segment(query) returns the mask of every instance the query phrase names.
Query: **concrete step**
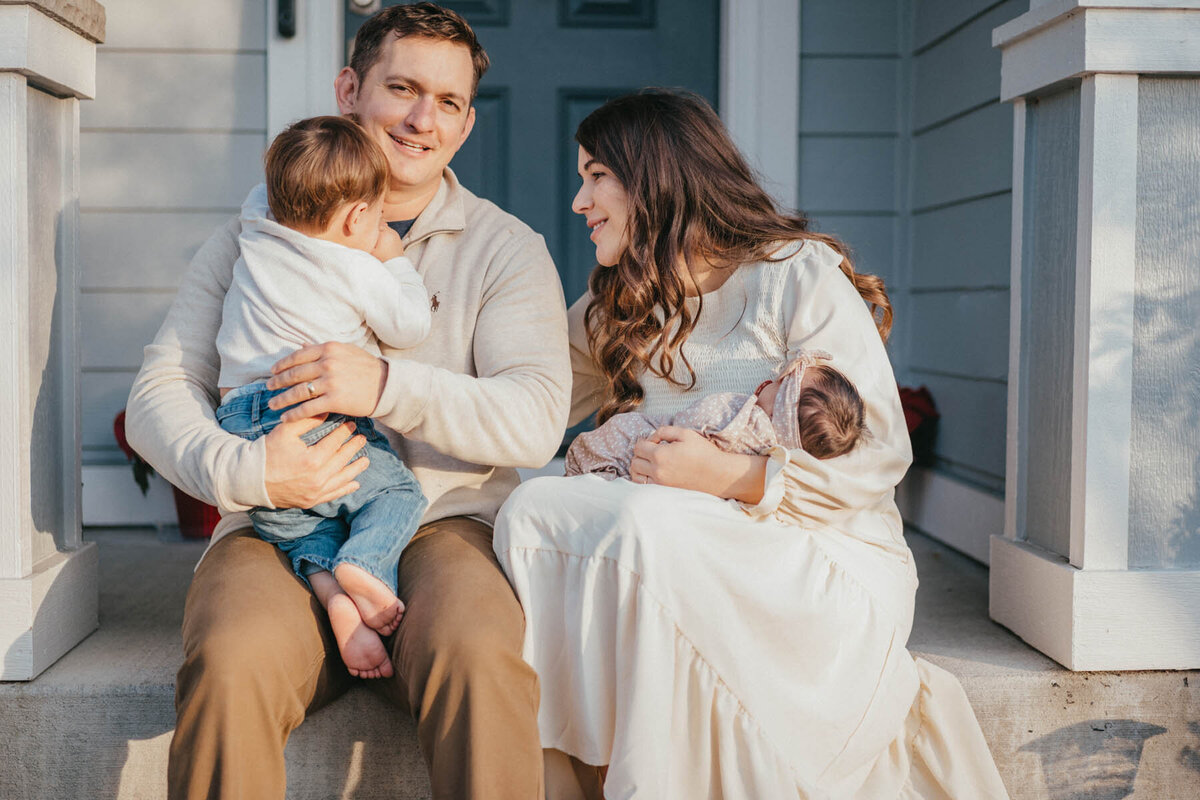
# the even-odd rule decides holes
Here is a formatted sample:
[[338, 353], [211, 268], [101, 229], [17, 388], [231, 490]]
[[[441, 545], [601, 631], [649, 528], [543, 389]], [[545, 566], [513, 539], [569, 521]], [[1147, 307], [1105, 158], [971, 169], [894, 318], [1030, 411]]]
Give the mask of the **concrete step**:
[[[1200, 792], [1200, 672], [1070, 673], [987, 619], [987, 569], [914, 532], [909, 538], [922, 580], [910, 649], [960, 676], [1014, 800], [1073, 800], [1132, 797], [1136, 800], [1193, 800]], [[101, 564], [101, 628], [32, 683], [0, 683], [0, 798], [11, 800], [62, 798], [138, 800], [164, 797], [166, 756], [173, 723], [173, 677], [181, 658], [179, 628], [187, 585], [203, 544], [177, 541], [148, 530], [92, 529], [85, 536], [99, 545]], [[416, 799], [430, 796], [412, 722], [366, 689], [357, 689], [306, 721], [288, 742], [289, 798]]]

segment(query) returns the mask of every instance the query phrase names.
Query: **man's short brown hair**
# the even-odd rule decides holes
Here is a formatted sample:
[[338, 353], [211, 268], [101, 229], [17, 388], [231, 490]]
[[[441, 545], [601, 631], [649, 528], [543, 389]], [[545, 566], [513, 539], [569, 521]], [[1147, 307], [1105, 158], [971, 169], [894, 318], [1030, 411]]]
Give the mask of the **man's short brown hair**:
[[861, 397], [851, 382], [839, 371], [825, 364], [816, 364], [806, 368], [804, 375], [804, 387], [801, 391], [797, 410], [801, 444], [806, 452], [818, 459], [832, 458], [850, 452], [865, 434], [865, 408]]
[[490, 65], [490, 60], [467, 21], [460, 14], [430, 2], [420, 2], [412, 4], [391, 6], [383, 9], [366, 20], [356, 33], [349, 65], [361, 82], [373, 66], [381, 59], [384, 44], [391, 35], [398, 39], [412, 36], [457, 43], [466, 47], [470, 54], [474, 73], [471, 100], [475, 98], [480, 80]]
[[327, 228], [337, 210], [348, 203], [373, 203], [383, 196], [388, 186], [390, 172], [385, 153], [351, 117], [320, 116], [294, 122], [275, 138], [265, 156], [266, 185], [270, 209], [280, 224], [304, 231]]

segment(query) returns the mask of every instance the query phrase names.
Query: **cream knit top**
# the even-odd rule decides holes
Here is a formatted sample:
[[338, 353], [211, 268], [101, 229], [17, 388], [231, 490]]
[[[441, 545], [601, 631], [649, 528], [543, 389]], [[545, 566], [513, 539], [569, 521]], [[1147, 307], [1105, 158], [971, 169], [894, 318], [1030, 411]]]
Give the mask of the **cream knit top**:
[[[898, 553], [906, 553], [900, 518], [894, 503], [894, 489], [911, 463], [911, 450], [890, 361], [866, 305], [840, 269], [841, 255], [819, 241], [786, 244], [775, 254], [782, 259], [741, 265], [718, 289], [686, 302], [701, 306], [697, 324], [682, 347], [696, 374], [696, 385], [689, 390], [647, 373], [641, 380], [645, 398], [638, 411], [654, 416], [674, 414], [704, 395], [720, 392], [748, 393], [802, 351], [824, 350], [833, 356], [831, 363], [851, 380], [864, 400], [869, 437], [847, 455], [822, 461], [799, 449], [774, 448], [769, 455], [763, 501], [744, 510], [755, 516], [772, 515], [805, 526], [830, 526]], [[604, 385], [589, 353], [582, 317], [591, 296], [585, 295], [568, 311], [574, 375], [571, 421], [578, 422], [600, 406]], [[675, 377], [685, 380], [687, 372], [677, 358]]]

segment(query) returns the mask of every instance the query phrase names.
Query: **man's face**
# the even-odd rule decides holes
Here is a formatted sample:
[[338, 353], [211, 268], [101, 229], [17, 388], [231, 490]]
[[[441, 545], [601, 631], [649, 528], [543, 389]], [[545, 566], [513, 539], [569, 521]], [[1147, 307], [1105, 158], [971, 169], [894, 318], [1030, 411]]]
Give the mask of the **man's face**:
[[360, 80], [349, 68], [343, 70], [335, 83], [340, 112], [357, 114], [360, 123], [385, 152], [390, 165], [391, 189], [410, 196], [436, 193], [443, 170], [464, 142], [473, 127], [475, 112], [470, 103], [474, 74], [469, 51], [465, 45], [422, 37], [392, 38], [383, 49], [381, 57]]

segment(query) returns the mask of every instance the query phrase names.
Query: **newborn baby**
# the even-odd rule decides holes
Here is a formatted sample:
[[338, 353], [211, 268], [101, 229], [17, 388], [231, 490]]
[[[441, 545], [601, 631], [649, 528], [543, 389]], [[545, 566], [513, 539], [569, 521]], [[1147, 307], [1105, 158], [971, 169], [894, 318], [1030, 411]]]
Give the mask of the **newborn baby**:
[[789, 449], [802, 449], [820, 460], [847, 454], [866, 434], [864, 405], [856, 389], [844, 375], [826, 363], [831, 356], [819, 351], [804, 353], [785, 364], [777, 378], [763, 382], [752, 394], [724, 393], [709, 394], [673, 416], [656, 419], [635, 411], [615, 415], [595, 430], [578, 435], [566, 453], [566, 475], [596, 473], [608, 478], [629, 477], [634, 443], [651, 436], [660, 426], [671, 425], [696, 430], [726, 452], [741, 454], [764, 454], [776, 444]]

